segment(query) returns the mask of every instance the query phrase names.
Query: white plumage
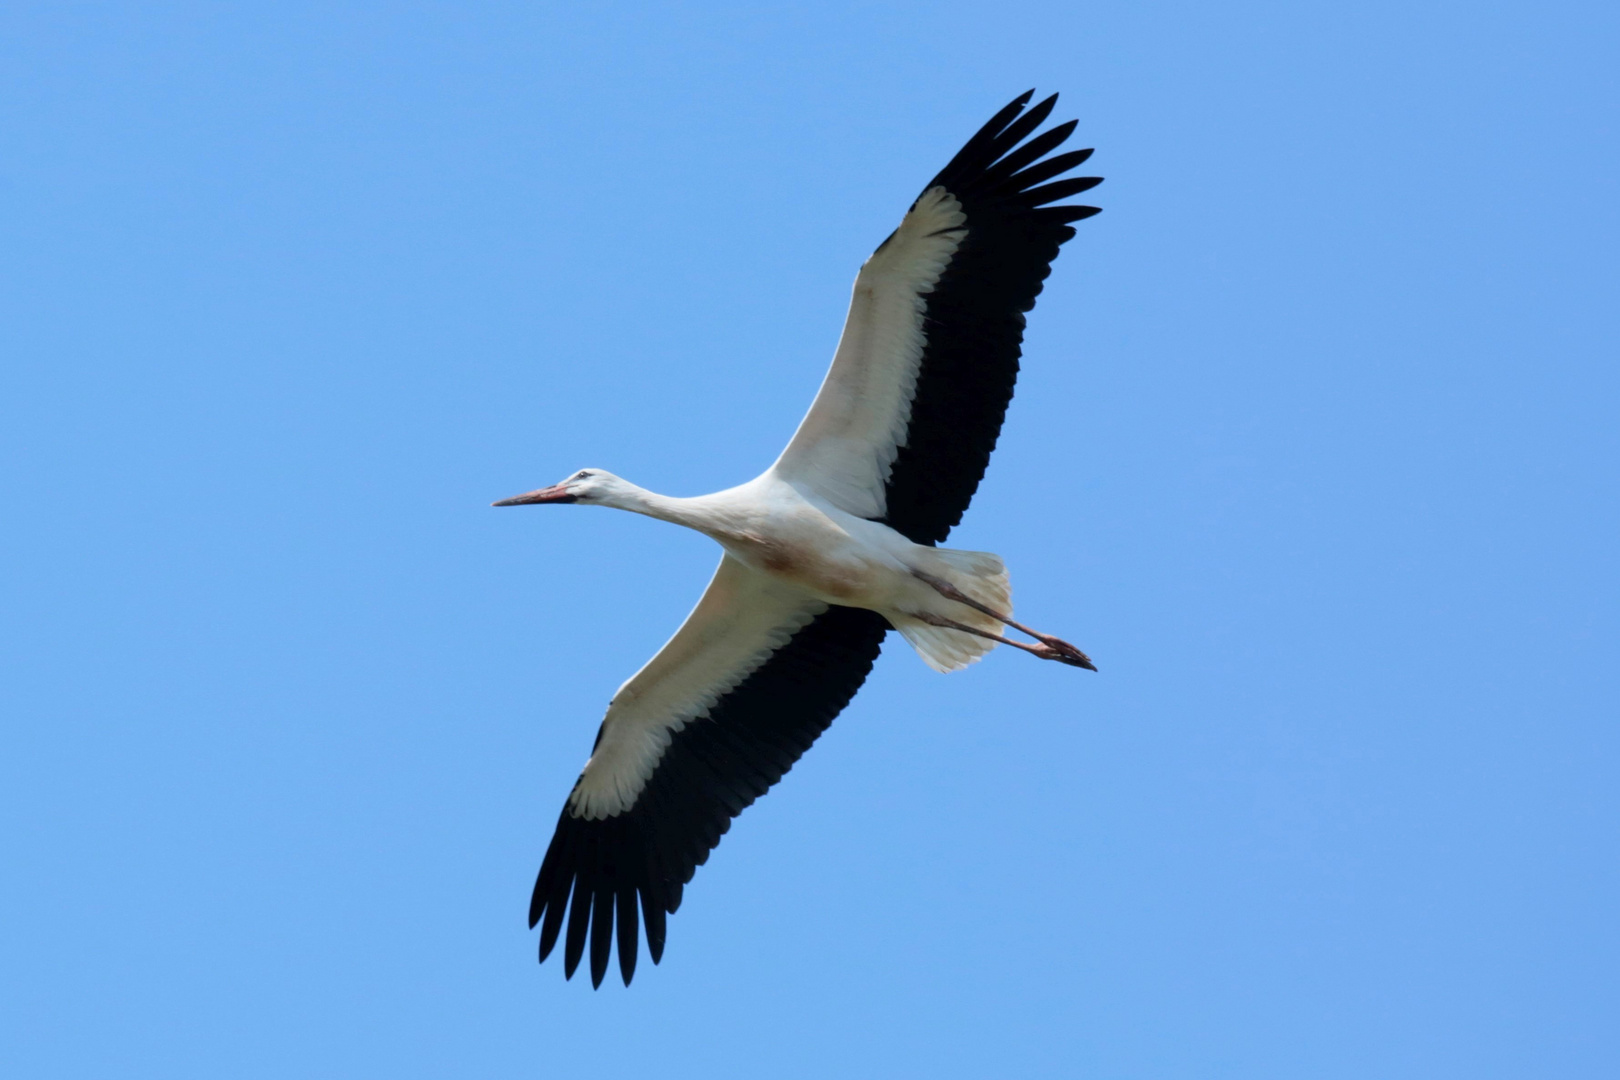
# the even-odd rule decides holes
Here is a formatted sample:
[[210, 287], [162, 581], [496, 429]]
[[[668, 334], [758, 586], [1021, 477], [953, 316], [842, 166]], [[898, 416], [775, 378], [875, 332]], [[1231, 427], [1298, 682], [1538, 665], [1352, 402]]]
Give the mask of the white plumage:
[[[587, 503], [637, 512], [701, 531], [724, 548], [720, 565], [698, 605], [668, 643], [613, 696], [595, 746], [563, 810], [535, 887], [530, 924], [542, 922], [541, 960], [555, 947], [567, 912], [565, 971], [571, 976], [590, 941], [592, 984], [602, 981], [616, 932], [622, 978], [631, 980], [642, 921], [655, 963], [663, 951], [666, 915], [677, 910], [683, 889], [736, 814], [781, 777], [859, 688], [888, 629], [897, 629], [933, 669], [946, 673], [974, 663], [999, 642], [1076, 667], [1092, 667], [1078, 648], [1013, 622], [1007, 571], [997, 555], [936, 547], [968, 506], [994, 445], [1017, 372], [1024, 319], [1073, 223], [1096, 208], [1047, 205], [1099, 182], [1095, 177], [1046, 182], [1084, 161], [1090, 150], [1045, 157], [1073, 131], [1073, 121], [1029, 139], [1055, 104], [1055, 95], [1026, 111], [1027, 93], [992, 118], [924, 190], [896, 230], [862, 266], [834, 361], [811, 408], [779, 459], [761, 476], [735, 488], [694, 499], [659, 496], [597, 468], [496, 505]], [[1035, 637], [1034, 645], [1005, 637], [1008, 626]]]
[[836, 506], [863, 518], [880, 518], [886, 510], [884, 486], [899, 446], [905, 441], [908, 414], [924, 346], [925, 296], [933, 289], [966, 229], [959, 202], [941, 187], [927, 190], [891, 237], [866, 261], [856, 279], [846, 323], [832, 364], [814, 403], [773, 469], [783, 479], [800, 482]]

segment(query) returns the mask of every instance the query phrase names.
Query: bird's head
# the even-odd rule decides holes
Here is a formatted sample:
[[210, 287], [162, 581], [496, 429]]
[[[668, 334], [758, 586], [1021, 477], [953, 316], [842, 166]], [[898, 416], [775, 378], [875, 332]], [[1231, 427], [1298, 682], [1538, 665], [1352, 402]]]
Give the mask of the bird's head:
[[588, 503], [600, 505], [613, 505], [614, 497], [628, 485], [618, 477], [601, 469], [590, 468], [579, 471], [556, 484], [492, 503], [496, 507], [559, 503]]

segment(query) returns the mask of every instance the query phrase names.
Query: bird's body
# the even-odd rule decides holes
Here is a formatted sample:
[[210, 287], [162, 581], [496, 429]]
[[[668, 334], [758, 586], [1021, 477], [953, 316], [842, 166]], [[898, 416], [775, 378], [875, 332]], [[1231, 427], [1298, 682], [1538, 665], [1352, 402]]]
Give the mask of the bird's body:
[[[949, 600], [925, 580], [940, 579], [1011, 616], [1002, 562], [989, 553], [965, 552], [914, 543], [886, 524], [850, 514], [807, 487], [781, 477], [774, 467], [748, 483], [708, 495], [676, 499], [647, 491], [600, 470], [589, 470], [600, 493], [591, 499], [594, 504], [629, 510], [690, 528], [711, 537], [741, 566], [817, 602], [872, 610], [902, 631], [926, 616], [963, 620], [998, 633], [1002, 623]], [[956, 670], [987, 652], [994, 642], [960, 642], [956, 661], [924, 651], [924, 659], [941, 671]]]
[[[721, 563], [698, 605], [669, 642], [613, 696], [591, 755], [566, 802], [535, 886], [529, 918], [540, 926], [543, 961], [566, 927], [565, 970], [571, 977], [589, 942], [593, 985], [603, 977], [615, 937], [625, 984], [633, 973], [641, 921], [654, 961], [662, 956], [666, 915], [678, 908], [684, 886], [738, 813], [779, 779], [848, 702], [868, 673], [889, 628], [898, 630], [932, 668], [946, 673], [975, 662], [1000, 642], [1073, 667], [1092, 667], [1080, 649], [1013, 621], [1007, 572], [997, 555], [937, 547], [966, 509], [994, 446], [1017, 373], [1024, 320], [1061, 245], [1096, 208], [1046, 205], [1099, 183], [1096, 177], [1047, 182], [1085, 160], [1090, 150], [1042, 158], [1069, 136], [1073, 121], [1029, 139], [1054, 106], [1055, 96], [1027, 110], [1027, 93], [996, 115], [933, 180], [858, 275], [843, 335], [817, 398], [778, 461], [753, 481], [709, 495], [681, 499], [655, 494], [596, 468], [496, 505], [585, 502], [641, 513], [703, 532], [723, 548]], [[1031, 635], [1035, 645], [1005, 637], [1008, 627]]]

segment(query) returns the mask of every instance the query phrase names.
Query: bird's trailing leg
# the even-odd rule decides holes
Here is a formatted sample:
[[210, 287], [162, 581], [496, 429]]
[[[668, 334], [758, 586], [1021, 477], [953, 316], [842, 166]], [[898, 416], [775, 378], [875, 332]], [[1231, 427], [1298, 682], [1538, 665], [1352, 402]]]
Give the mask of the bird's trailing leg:
[[1030, 653], [1042, 659], [1058, 661], [1072, 666], [1083, 667], [1095, 670], [1082, 653], [1078, 658], [1043, 643], [1033, 645], [1017, 641], [1004, 636], [980, 629], [940, 616], [929, 613], [917, 613], [911, 617], [934, 626], [956, 630], [1002, 643]]
[[1051, 659], [1093, 671], [1097, 670], [1087, 655], [1074, 645], [1057, 637], [1041, 633], [1021, 624], [973, 599], [945, 580], [924, 572], [913, 570], [914, 575], [946, 598], [966, 605], [1036, 639], [1041, 646], [1031, 646], [988, 632], [978, 630], [949, 620], [937, 621], [934, 617], [917, 616], [932, 624], [951, 627], [1017, 647], [1045, 659]]

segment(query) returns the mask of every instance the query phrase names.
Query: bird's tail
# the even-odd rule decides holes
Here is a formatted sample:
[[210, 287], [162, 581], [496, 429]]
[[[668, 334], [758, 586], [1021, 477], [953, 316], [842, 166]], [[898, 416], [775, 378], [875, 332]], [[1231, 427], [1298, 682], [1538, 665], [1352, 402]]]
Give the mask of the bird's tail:
[[[1000, 557], [990, 553], [935, 548], [927, 550], [925, 571], [945, 581], [984, 606], [1005, 616], [1013, 614], [1008, 571]], [[997, 645], [995, 641], [951, 628], [934, 625], [913, 615], [888, 615], [891, 622], [930, 667], [942, 672], [956, 671], [979, 660]], [[1000, 634], [1006, 630], [1000, 621], [958, 601], [949, 600], [930, 590], [928, 612], [983, 631]]]

